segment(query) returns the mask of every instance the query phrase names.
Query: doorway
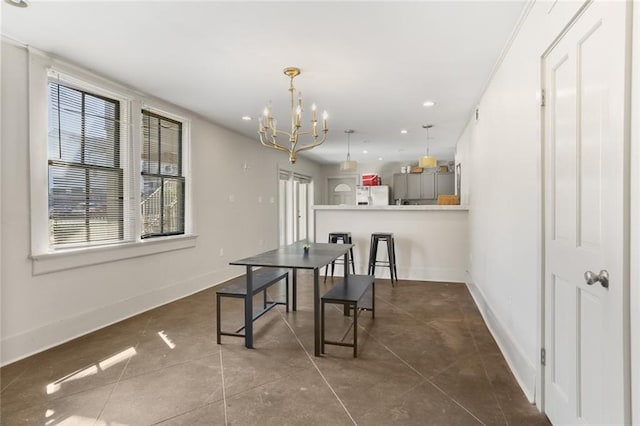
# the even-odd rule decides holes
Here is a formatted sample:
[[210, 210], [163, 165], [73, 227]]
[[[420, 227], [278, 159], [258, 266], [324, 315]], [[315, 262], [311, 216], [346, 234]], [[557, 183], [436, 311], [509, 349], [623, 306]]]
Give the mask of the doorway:
[[328, 178], [328, 205], [356, 205], [356, 199], [355, 201], [357, 177], [332, 177]]
[[628, 91], [626, 62], [627, 10], [624, 2], [593, 2], [588, 4], [542, 57], [543, 89], [546, 100], [542, 110], [544, 146], [544, 292], [543, 309], [544, 339], [542, 357], [544, 376], [543, 409], [553, 424], [627, 424], [630, 420], [629, 378], [630, 369], [628, 357], [629, 325], [628, 224], [625, 212], [628, 205], [628, 164], [624, 154], [629, 146], [625, 95]]
[[313, 200], [313, 183], [310, 177], [292, 172], [281, 170], [279, 174], [279, 240], [280, 246], [282, 246], [309, 239], [311, 224], [311, 219], [310, 211]]

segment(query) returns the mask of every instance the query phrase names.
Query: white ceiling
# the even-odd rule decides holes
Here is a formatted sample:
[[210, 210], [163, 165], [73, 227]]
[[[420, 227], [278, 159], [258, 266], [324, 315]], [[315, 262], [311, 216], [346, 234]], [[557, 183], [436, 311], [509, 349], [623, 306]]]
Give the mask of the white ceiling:
[[[298, 66], [303, 72], [293, 82], [302, 93], [307, 112], [312, 101], [329, 113], [329, 136], [322, 146], [303, 154], [319, 162], [336, 163], [346, 158], [346, 129], [355, 129], [351, 139], [351, 158], [361, 162], [386, 161], [415, 162], [426, 150], [426, 132], [421, 125], [432, 124], [429, 143], [431, 153], [442, 159], [453, 159], [455, 143], [471, 115], [494, 66], [510, 36], [526, 1], [356, 2], [258, 2], [156, 1], [118, 2], [72, 1], [68, 2], [30, 1], [28, 8], [17, 8], [2, 2], [2, 34], [54, 54], [130, 86], [185, 107], [225, 127], [257, 139], [257, 118], [270, 99], [280, 125], [289, 122], [288, 78], [281, 71], [288, 66]], [[438, 103], [429, 109], [422, 106], [427, 99]], [[240, 120], [243, 115], [253, 116], [253, 121]]]

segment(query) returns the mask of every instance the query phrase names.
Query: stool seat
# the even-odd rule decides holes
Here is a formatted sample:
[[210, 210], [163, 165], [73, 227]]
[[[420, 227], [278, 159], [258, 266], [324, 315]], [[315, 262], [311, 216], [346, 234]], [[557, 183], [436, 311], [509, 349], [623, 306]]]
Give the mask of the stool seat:
[[[328, 242], [331, 243], [336, 244], [339, 242], [345, 244], [352, 244], [352, 238], [350, 232], [329, 232]], [[355, 274], [355, 266], [354, 261], [353, 248], [350, 248], [348, 258], [348, 264], [350, 264], [352, 268], [352, 273]], [[343, 260], [337, 259], [331, 262], [331, 267], [332, 277], [333, 279], [335, 268], [335, 264], [344, 264]], [[328, 272], [329, 264], [325, 268], [325, 273], [324, 282], [326, 282]], [[348, 265], [344, 266], [348, 268]]]
[[[375, 275], [375, 269], [376, 265], [384, 266], [388, 266], [390, 270], [390, 276], [393, 287], [398, 280], [397, 275], [397, 270], [395, 248], [394, 233], [377, 232], [371, 234], [368, 269], [368, 274]], [[382, 241], [385, 242], [387, 247], [388, 261], [378, 260], [377, 257], [378, 244]]]

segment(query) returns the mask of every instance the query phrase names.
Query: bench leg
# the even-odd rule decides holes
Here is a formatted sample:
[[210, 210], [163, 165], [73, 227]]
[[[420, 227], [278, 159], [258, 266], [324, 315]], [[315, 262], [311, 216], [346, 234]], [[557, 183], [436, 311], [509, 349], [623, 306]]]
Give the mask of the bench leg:
[[216, 294], [216, 326], [217, 340], [217, 344], [221, 344], [221, 314], [220, 309], [221, 305], [220, 300], [220, 296]]
[[375, 319], [375, 281], [373, 281], [372, 286], [372, 319]]
[[358, 325], [357, 321], [358, 319], [357, 302], [354, 306], [353, 304], [354, 311], [353, 330], [353, 357], [357, 359], [357, 329]]
[[252, 266], [247, 266], [246, 279], [247, 296], [244, 298], [245, 330], [245, 347], [249, 348], [253, 348], [253, 279], [253, 273]]
[[323, 354], [325, 353], [325, 303], [323, 300], [321, 303], [321, 344], [320, 353]]

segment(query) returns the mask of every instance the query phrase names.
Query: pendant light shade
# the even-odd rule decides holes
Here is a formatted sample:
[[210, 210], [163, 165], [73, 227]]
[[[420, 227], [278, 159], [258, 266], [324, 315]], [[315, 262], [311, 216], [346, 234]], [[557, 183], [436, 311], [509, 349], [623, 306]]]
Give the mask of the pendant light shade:
[[423, 125], [422, 127], [427, 130], [427, 154], [419, 159], [419, 167], [426, 168], [432, 168], [437, 167], [437, 161], [436, 157], [429, 155], [429, 129], [433, 127], [433, 125]]
[[347, 129], [343, 131], [347, 134], [347, 142], [348, 148], [347, 157], [346, 161], [341, 162], [340, 165], [340, 170], [343, 171], [353, 171], [357, 170], [358, 165], [357, 162], [350, 159], [350, 135], [355, 131], [351, 129]]
[[341, 162], [340, 166], [340, 170], [343, 171], [353, 171], [357, 170], [358, 164], [356, 161], [350, 160], [345, 161]]
[[419, 159], [419, 167], [426, 168], [433, 168], [437, 166], [437, 160], [435, 157], [426, 155], [428, 156], [424, 156]]

